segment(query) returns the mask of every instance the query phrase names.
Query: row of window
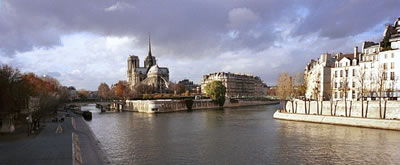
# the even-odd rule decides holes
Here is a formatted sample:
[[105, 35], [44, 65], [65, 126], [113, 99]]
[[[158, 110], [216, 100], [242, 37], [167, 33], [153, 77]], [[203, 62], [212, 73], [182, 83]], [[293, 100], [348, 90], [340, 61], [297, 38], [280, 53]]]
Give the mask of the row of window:
[[[335, 82], [335, 88], [339, 88], [344, 86], [343, 83], [344, 82]], [[390, 80], [395, 80], [395, 72], [390, 72]], [[388, 80], [387, 74], [388, 76], [387, 72], [383, 72], [382, 74], [383, 76], [383, 80]], [[355, 87], [355, 83], [353, 80], [352, 85], [353, 89]]]
[[[394, 69], [395, 68], [395, 64], [396, 63], [392, 62], [390, 64], [390, 69]], [[383, 66], [384, 70], [387, 70], [388, 68], [388, 63], [384, 63]]]
[[[388, 54], [384, 54], [384, 58], [387, 59], [388, 58]], [[391, 58], [394, 58], [394, 53], [391, 53]]]
[[[344, 98], [344, 92], [335, 92], [333, 97], [337, 99], [340, 98]], [[354, 99], [356, 98], [356, 93], [353, 89], [352, 92], [352, 96], [351, 94], [353, 100]]]
[[[355, 69], [352, 69], [352, 76], [355, 76], [355, 71], [356, 73]], [[345, 77], [348, 77], [348, 70], [345, 70], [344, 74], [345, 72]], [[338, 71], [335, 71], [334, 76], [334, 77], [338, 77]], [[343, 77], [343, 70], [340, 70], [340, 77]]]

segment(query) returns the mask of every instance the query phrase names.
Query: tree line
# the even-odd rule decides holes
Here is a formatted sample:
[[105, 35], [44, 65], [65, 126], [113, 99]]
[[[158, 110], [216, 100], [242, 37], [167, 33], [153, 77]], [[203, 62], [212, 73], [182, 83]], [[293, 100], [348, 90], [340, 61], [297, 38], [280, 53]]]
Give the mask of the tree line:
[[40, 77], [32, 73], [22, 73], [16, 68], [6, 65], [2, 65], [0, 68], [0, 118], [3, 120], [9, 120], [12, 124], [16, 121], [26, 121], [26, 116], [30, 115], [32, 120], [39, 122], [43, 117], [56, 110], [57, 105], [67, 100], [69, 93], [68, 88], [60, 85], [59, 81], [53, 77], [47, 76]]
[[159, 93], [159, 89], [157, 89], [153, 86], [145, 84], [139, 84], [135, 86], [131, 89], [126, 81], [119, 81], [115, 84], [111, 85], [111, 87], [106, 83], [102, 82], [98, 87], [98, 94], [100, 98], [105, 100], [116, 99], [144, 99], [164, 97], [173, 97], [186, 96], [190, 96], [190, 92], [189, 90], [185, 90], [185, 86], [183, 84], [170, 82], [168, 87], [165, 92], [166, 93]]

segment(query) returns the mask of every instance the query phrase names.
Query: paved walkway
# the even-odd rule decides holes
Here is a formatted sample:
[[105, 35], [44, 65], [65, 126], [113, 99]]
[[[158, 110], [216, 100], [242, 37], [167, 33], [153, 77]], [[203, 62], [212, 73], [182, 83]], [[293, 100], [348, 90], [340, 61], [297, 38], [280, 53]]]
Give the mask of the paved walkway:
[[[80, 164], [81, 161], [84, 164], [110, 164], [110, 162], [106, 155], [101, 149], [100, 144], [94, 136], [90, 129], [81, 116], [71, 115], [71, 117], [66, 117], [64, 122], [60, 123], [46, 122], [45, 127], [40, 134], [33, 138], [27, 138], [14, 141], [0, 142], [0, 164], [15, 165], [25, 164], [38, 165], [48, 164], [63, 165]], [[78, 145], [73, 146], [73, 140], [72, 136], [73, 132], [77, 137]], [[75, 158], [79, 153], [82, 159], [83, 160], [77, 162]], [[75, 151], [80, 151], [77, 155]]]

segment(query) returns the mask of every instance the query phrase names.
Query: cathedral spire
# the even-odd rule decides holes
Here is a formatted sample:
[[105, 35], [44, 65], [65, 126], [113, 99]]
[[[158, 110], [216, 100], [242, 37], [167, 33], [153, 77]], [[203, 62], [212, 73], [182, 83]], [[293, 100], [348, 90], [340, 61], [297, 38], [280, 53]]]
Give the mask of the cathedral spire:
[[151, 49], [151, 45], [150, 32], [149, 35], [149, 51], [148, 56], [152, 56]]

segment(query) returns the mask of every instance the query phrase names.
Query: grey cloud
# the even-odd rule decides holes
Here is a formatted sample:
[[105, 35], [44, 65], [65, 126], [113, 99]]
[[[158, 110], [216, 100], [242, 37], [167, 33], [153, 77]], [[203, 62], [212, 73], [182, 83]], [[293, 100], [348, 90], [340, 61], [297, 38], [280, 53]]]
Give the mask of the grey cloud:
[[[320, 0], [295, 1], [287, 0], [266, 1], [262, 0], [222, 0], [218, 1], [212, 0], [169, 0], [129, 1], [107, 0], [87, 0], [83, 1], [75, 0], [62, 1], [46, 0], [1, 0], [0, 17], [0, 56], [7, 56], [3, 59], [15, 58], [15, 52], [29, 52], [34, 47], [49, 49], [61, 45], [60, 37], [77, 33], [85, 32], [103, 36], [128, 36], [139, 41], [127, 46], [132, 50], [132, 54], [143, 56], [143, 50], [138, 54], [137, 47], [146, 48], [148, 33], [151, 32], [154, 55], [161, 59], [168, 61], [171, 72], [172, 79], [191, 78], [181, 76], [192, 74], [178, 70], [189, 66], [198, 72], [195, 79], [201, 79], [199, 75], [214, 71], [220, 71], [224, 68], [235, 68], [232, 66], [228, 67], [230, 60], [223, 64], [219, 62], [210, 62], [227, 52], [236, 53], [235, 60], [252, 59], [246, 62], [258, 62], [244, 71], [259, 75], [268, 82], [274, 81], [276, 77], [276, 72], [297, 70], [301, 72], [309, 58], [315, 58], [324, 52], [351, 51], [351, 47], [359, 42], [351, 39], [355, 36], [367, 32], [386, 21], [390, 23], [400, 15], [400, 2], [396, 0], [375, 1], [369, 0], [340, 0], [336, 1]], [[92, 55], [90, 59], [81, 54], [73, 54], [70, 60], [81, 58], [96, 64], [103, 62], [97, 55]], [[58, 71], [64, 76], [74, 80], [64, 80], [76, 85], [82, 77], [62, 71]], [[200, 67], [205, 64], [188, 65], [176, 63], [177, 59], [190, 63], [197, 60], [209, 64], [208, 68]], [[125, 68], [125, 60], [123, 54], [120, 61], [114, 59], [114, 63], [121, 62]], [[94, 67], [88, 67], [85, 74], [93, 74]], [[108, 81], [124, 75], [120, 72], [119, 76], [109, 77]], [[91, 83], [88, 79], [83, 86], [88, 87]], [[94, 75], [90, 75], [91, 79], [102, 80]], [[103, 64], [99, 66], [113, 67], [113, 64]], [[383, 33], [383, 26], [379, 31], [374, 33]], [[24, 61], [22, 65], [31, 64]], [[284, 62], [276, 62], [281, 60], [288, 60]]]
[[339, 1], [323, 1], [315, 0], [301, 6], [306, 8], [308, 12], [308, 16], [300, 23], [294, 33], [296, 35], [303, 35], [311, 33], [319, 32], [321, 37], [338, 38], [342, 38], [348, 36], [354, 36], [369, 30], [377, 24], [382, 23], [382, 21], [391, 21], [400, 16], [400, 11], [398, 7], [400, 6], [400, 1], [396, 0], [385, 0], [383, 1], [367, 0]]

